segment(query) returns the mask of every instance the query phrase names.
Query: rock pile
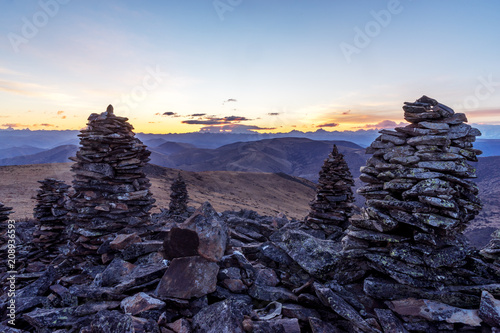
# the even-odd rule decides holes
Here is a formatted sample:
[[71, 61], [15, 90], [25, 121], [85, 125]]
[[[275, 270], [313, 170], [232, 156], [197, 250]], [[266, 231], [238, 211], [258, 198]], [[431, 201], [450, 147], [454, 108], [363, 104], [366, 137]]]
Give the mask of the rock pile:
[[4, 250], [4, 246], [7, 242], [6, 234], [7, 232], [7, 221], [9, 220], [9, 216], [12, 212], [13, 207], [8, 207], [4, 205], [4, 204], [0, 202], [0, 249]]
[[349, 226], [349, 219], [352, 215], [353, 203], [353, 194], [351, 188], [354, 184], [352, 176], [342, 154], [338, 152], [336, 145], [334, 145], [333, 150], [325, 161], [319, 174], [319, 180], [315, 199], [310, 204], [311, 210], [306, 220], [306, 224], [314, 229], [321, 229], [328, 235], [330, 239], [340, 239], [344, 234], [344, 230]]
[[481, 255], [489, 261], [493, 261], [500, 271], [500, 229], [498, 229], [494, 232], [493, 232], [491, 236], [492, 238], [488, 244], [480, 251]]
[[[353, 217], [343, 240], [343, 256], [350, 262], [359, 261], [349, 281], [358, 279], [366, 273], [371, 275], [364, 279], [363, 289], [368, 296], [381, 300], [390, 300], [394, 311], [403, 316], [410, 316], [403, 307], [414, 306], [412, 314], [417, 313], [416, 308], [430, 312], [429, 308], [442, 306], [449, 313], [457, 312], [452, 307], [478, 308], [482, 302], [481, 289], [488, 289], [491, 284], [496, 285], [500, 280], [494, 268], [478, 258], [469, 247], [462, 233], [468, 223], [481, 209], [477, 186], [467, 178], [475, 177], [475, 169], [466, 161], [477, 161], [476, 155], [482, 153], [471, 146], [480, 131], [464, 123], [467, 117], [432, 99], [424, 96], [413, 103], [404, 103], [405, 119], [412, 123], [405, 127], [398, 127], [394, 131], [382, 130], [380, 135], [366, 151], [373, 155], [361, 169], [362, 173], [360, 179], [368, 184], [357, 191], [367, 198], [362, 217]], [[476, 326], [481, 318], [471, 323], [459, 320], [453, 329]], [[411, 297], [424, 297], [426, 301], [418, 300], [412, 303]]]
[[71, 187], [60, 180], [52, 178], [48, 178], [41, 181], [38, 181], [41, 185], [36, 196], [37, 203], [35, 207], [33, 216], [39, 222], [37, 230], [33, 233], [33, 242], [36, 247], [44, 252], [40, 258], [44, 262], [48, 262], [57, 256], [59, 246], [64, 245], [66, 236], [64, 234], [68, 209], [65, 207], [68, 200], [68, 189]]
[[114, 237], [118, 232], [127, 233], [148, 224], [150, 220], [149, 211], [155, 202], [149, 190], [150, 182], [143, 172], [143, 168], [149, 160], [150, 153], [139, 139], [135, 138], [132, 125], [127, 122], [127, 118], [115, 116], [111, 104], [105, 113], [97, 114], [91, 114], [88, 119], [87, 128], [81, 131], [80, 138], [80, 148], [73, 160], [76, 162], [71, 169], [75, 173], [73, 183], [75, 194], [72, 198], [72, 203], [74, 207], [71, 216], [73, 239], [75, 244], [74, 255], [80, 256], [87, 255], [95, 255], [101, 244]]
[[170, 189], [171, 189], [169, 208], [169, 216], [174, 217], [172, 216], [186, 217], [187, 212], [188, 208], [187, 204], [188, 200], [188, 194], [185, 181], [179, 172], [177, 177], [172, 184]]

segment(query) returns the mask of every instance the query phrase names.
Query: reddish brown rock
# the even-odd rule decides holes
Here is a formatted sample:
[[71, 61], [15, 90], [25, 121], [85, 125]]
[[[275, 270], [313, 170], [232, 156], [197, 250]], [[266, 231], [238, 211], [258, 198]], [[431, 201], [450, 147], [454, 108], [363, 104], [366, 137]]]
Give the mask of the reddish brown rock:
[[500, 327], [500, 300], [495, 299], [490, 293], [486, 291], [482, 291], [481, 303], [479, 310], [479, 317], [486, 323], [494, 327]]
[[133, 233], [129, 234], [120, 234], [115, 237], [110, 243], [110, 248], [114, 250], [122, 250], [129, 246], [129, 245], [137, 243], [141, 241], [141, 238], [139, 237], [137, 233]]
[[198, 250], [200, 241], [197, 232], [193, 230], [174, 227], [168, 232], [163, 244], [164, 252], [164, 257], [169, 260], [171, 260], [180, 257], [185, 257], [198, 255]]
[[177, 258], [172, 261], [157, 287], [156, 291], [156, 295], [161, 299], [173, 297], [173, 298], [190, 299], [193, 297], [201, 297], [216, 290], [217, 276], [219, 266], [215, 263], [198, 256]]
[[167, 324], [168, 329], [169, 328], [176, 333], [190, 333], [191, 331], [191, 326], [190, 322], [186, 319], [185, 318], [181, 318], [172, 323]]
[[120, 306], [123, 311], [128, 314], [135, 315], [139, 314], [145, 311], [157, 309], [161, 309], [165, 308], [166, 304], [162, 301], [150, 296], [143, 292], [141, 292], [133, 296], [129, 297], [122, 300]]

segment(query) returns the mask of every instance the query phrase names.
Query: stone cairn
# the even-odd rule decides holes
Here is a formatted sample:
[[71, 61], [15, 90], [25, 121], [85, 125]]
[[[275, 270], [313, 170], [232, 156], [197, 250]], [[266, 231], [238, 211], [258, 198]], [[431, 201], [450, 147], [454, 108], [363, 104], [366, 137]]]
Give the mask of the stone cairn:
[[13, 207], [8, 207], [4, 205], [4, 204], [0, 202], [0, 249], [4, 250], [4, 246], [7, 242], [6, 234], [7, 232], [7, 221], [9, 220], [9, 216], [12, 212]]
[[182, 216], [186, 215], [188, 207], [187, 208], [188, 194], [186, 184], [183, 178], [179, 172], [177, 177], [172, 184], [170, 189], [171, 189], [169, 208], [169, 216]]
[[81, 131], [80, 138], [80, 149], [72, 160], [76, 162], [71, 169], [75, 173], [73, 184], [75, 191], [72, 201], [74, 208], [71, 215], [73, 227], [73, 240], [75, 244], [74, 255], [83, 255], [95, 254], [101, 244], [114, 237], [118, 233], [129, 233], [147, 226], [150, 221], [149, 211], [153, 206], [154, 200], [149, 189], [151, 185], [143, 172], [143, 168], [149, 160], [150, 153], [139, 139], [135, 138], [132, 125], [127, 122], [127, 118], [114, 115], [111, 104], [104, 113], [98, 114], [93, 113], [89, 116], [87, 128]]
[[480, 251], [481, 255], [489, 261], [493, 261], [496, 266], [500, 269], [500, 229], [498, 229], [494, 232], [493, 232], [491, 236], [492, 238], [488, 244]]
[[411, 124], [405, 127], [398, 127], [394, 131], [382, 130], [380, 135], [366, 151], [373, 154], [362, 169], [360, 179], [368, 184], [357, 191], [367, 198], [362, 217], [353, 218], [343, 240], [343, 255], [350, 260], [360, 260], [357, 278], [367, 272], [372, 274], [364, 280], [364, 290], [369, 296], [384, 300], [392, 300], [410, 297], [421, 297], [438, 301], [454, 306], [479, 307], [481, 292], [479, 285], [496, 283], [500, 280], [490, 265], [475, 258], [462, 233], [467, 225], [481, 209], [477, 186], [467, 178], [475, 178], [475, 169], [466, 161], [477, 161], [476, 155], [482, 153], [471, 145], [480, 132], [465, 123], [467, 119], [464, 114], [458, 113], [433, 99], [424, 96], [413, 103], [407, 103], [403, 106], [405, 117]]
[[333, 150], [325, 161], [319, 174], [319, 180], [315, 199], [310, 204], [311, 209], [309, 214], [306, 219], [306, 224], [314, 229], [323, 229], [330, 239], [340, 239], [344, 234], [344, 230], [349, 226], [349, 219], [352, 215], [352, 210], [353, 194], [351, 188], [354, 184], [352, 176], [342, 154], [338, 152], [336, 145], [334, 145]]
[[64, 233], [68, 211], [69, 210], [65, 207], [68, 200], [68, 190], [70, 186], [66, 184], [61, 180], [57, 180], [53, 178], [48, 178], [41, 181], [38, 181], [41, 185], [36, 196], [37, 203], [34, 209], [34, 218], [40, 222], [33, 235], [33, 242], [38, 249], [42, 251], [41, 261], [50, 262], [59, 252], [58, 248], [65, 243], [65, 238]]

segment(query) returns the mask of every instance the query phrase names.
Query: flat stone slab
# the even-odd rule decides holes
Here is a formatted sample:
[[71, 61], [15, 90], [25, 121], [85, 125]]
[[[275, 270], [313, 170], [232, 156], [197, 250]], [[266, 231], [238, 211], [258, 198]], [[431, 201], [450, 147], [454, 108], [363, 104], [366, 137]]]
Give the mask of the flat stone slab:
[[156, 295], [161, 299], [173, 297], [174, 298], [189, 299], [193, 297], [201, 297], [216, 290], [217, 274], [219, 270], [219, 266], [215, 263], [198, 256], [187, 257], [177, 258], [172, 261], [157, 287], [156, 291]]

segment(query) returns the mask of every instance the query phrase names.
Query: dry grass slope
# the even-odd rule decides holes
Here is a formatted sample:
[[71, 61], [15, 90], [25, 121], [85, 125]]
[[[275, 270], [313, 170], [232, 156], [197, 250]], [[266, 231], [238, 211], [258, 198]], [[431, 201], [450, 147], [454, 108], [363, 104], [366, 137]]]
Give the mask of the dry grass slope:
[[[308, 213], [309, 203], [313, 198], [315, 193], [315, 185], [305, 180], [291, 177], [284, 177], [277, 174], [227, 171], [216, 171], [198, 172], [180, 171], [187, 184], [190, 200], [189, 205], [196, 207], [208, 200], [217, 211], [245, 209], [254, 210], [261, 214], [272, 215], [282, 212], [291, 217], [301, 219]], [[56, 163], [14, 166], [0, 166], [0, 201], [9, 206], [14, 207], [15, 212], [11, 217], [15, 219], [31, 218], [35, 202], [34, 197], [39, 186], [37, 181], [49, 177], [60, 179], [71, 185], [72, 180], [71, 163]], [[177, 175], [177, 170], [151, 165], [145, 170], [152, 183], [151, 191], [157, 202], [153, 212], [158, 212], [160, 208], [168, 208], [170, 192], [170, 185]]]

